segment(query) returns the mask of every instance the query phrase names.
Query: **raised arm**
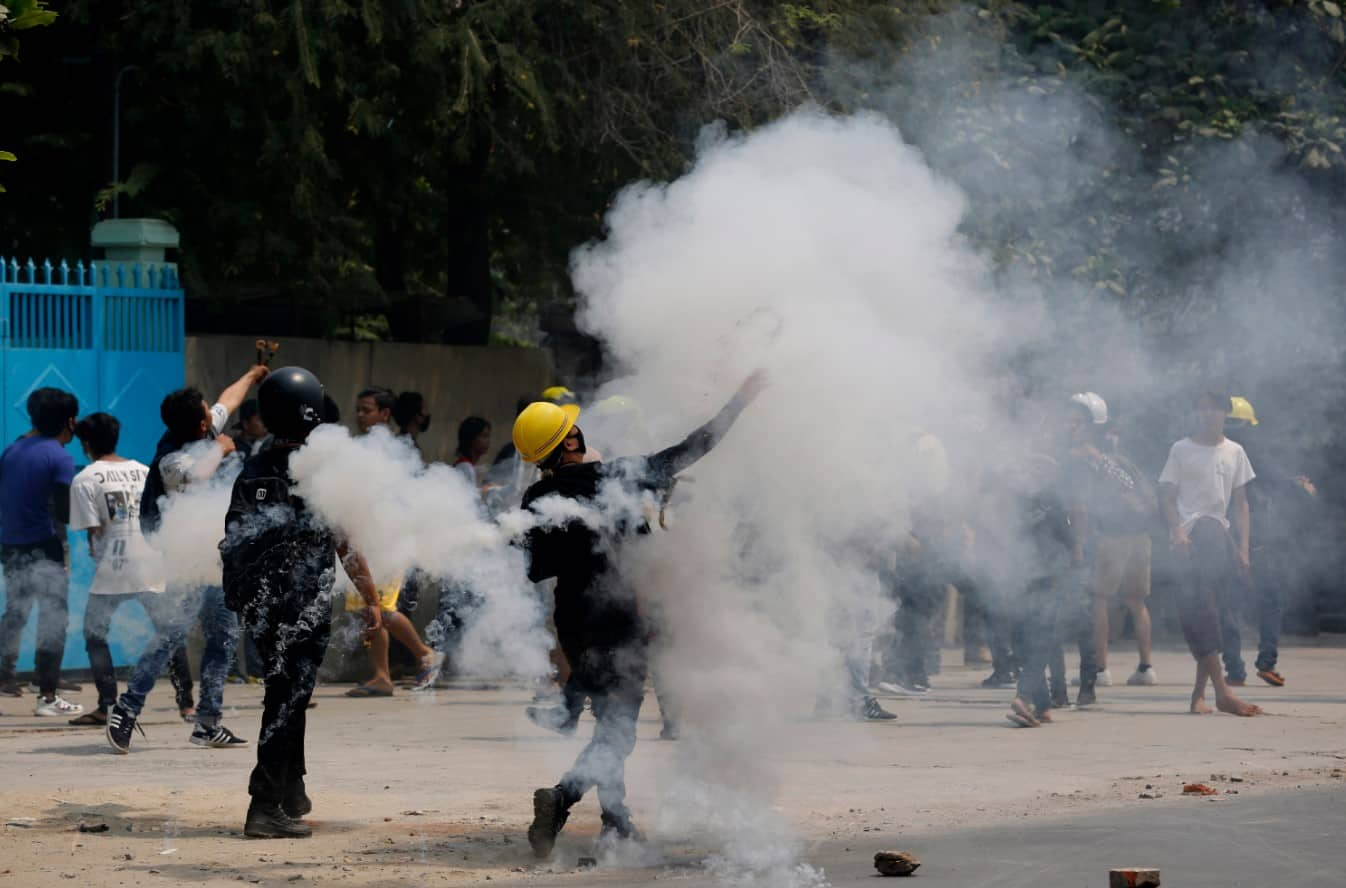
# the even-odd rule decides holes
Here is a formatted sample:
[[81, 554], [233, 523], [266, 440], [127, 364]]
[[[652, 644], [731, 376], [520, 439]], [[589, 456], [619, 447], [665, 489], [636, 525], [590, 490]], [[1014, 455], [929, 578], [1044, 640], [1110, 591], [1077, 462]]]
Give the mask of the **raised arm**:
[[748, 377], [730, 400], [713, 419], [693, 432], [680, 443], [647, 457], [646, 470], [650, 478], [660, 483], [665, 483], [707, 454], [725, 435], [745, 408], [754, 401], [768, 383], [765, 373], [759, 370]]
[[266, 366], [258, 364], [254, 366], [219, 395], [216, 402], [225, 406], [230, 414], [236, 411], [242, 404], [252, 386], [258, 383], [267, 376], [269, 370]]

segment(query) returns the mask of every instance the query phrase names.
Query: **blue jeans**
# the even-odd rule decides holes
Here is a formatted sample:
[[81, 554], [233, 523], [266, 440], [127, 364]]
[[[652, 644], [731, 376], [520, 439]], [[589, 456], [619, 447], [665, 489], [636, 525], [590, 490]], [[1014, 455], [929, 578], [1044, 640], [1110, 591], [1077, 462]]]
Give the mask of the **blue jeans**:
[[197, 722], [208, 727], [217, 724], [221, 715], [223, 690], [229, 666], [238, 642], [239, 630], [237, 615], [225, 606], [223, 591], [219, 586], [200, 588], [172, 589], [154, 597], [152, 604], [156, 612], [154, 623], [160, 627], [145, 649], [120, 699], [120, 704], [137, 717], [141, 713], [147, 696], [175, 649], [183, 643], [192, 625], [199, 615], [205, 640], [201, 663], [200, 700], [197, 710]]

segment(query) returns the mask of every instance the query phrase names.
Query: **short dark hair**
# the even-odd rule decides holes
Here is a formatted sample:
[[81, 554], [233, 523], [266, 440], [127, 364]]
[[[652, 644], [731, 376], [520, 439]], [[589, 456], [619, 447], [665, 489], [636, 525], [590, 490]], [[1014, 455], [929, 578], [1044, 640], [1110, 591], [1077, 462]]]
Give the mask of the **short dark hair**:
[[536, 400], [533, 396], [525, 394], [520, 396], [516, 399], [516, 416], [523, 413], [526, 408], [532, 404]]
[[238, 411], [240, 422], [246, 422], [259, 414], [259, 408], [257, 399], [248, 399], [241, 404]]
[[392, 417], [399, 427], [404, 429], [424, 411], [424, 398], [421, 393], [413, 391], [406, 391], [397, 395], [392, 411]]
[[396, 397], [393, 391], [385, 387], [380, 387], [376, 386], [360, 391], [357, 396], [357, 401], [367, 397], [373, 399], [378, 409], [391, 411], [395, 407], [396, 401]]
[[44, 387], [34, 390], [28, 397], [26, 405], [31, 422], [40, 435], [44, 437], [57, 437], [67, 427], [67, 423], [78, 415], [78, 400], [73, 394], [57, 388]]
[[201, 423], [205, 416], [204, 395], [200, 390], [193, 388], [183, 388], [170, 393], [161, 402], [160, 415], [171, 437], [179, 443], [185, 443], [199, 439]]
[[491, 424], [484, 418], [473, 416], [469, 416], [460, 423], [457, 434], [457, 454], [466, 457], [471, 457], [470, 447], [473, 441], [485, 430], [491, 428]]
[[119, 441], [120, 423], [113, 415], [103, 412], [96, 412], [85, 417], [78, 422], [74, 431], [75, 435], [88, 449], [95, 458], [115, 453]]

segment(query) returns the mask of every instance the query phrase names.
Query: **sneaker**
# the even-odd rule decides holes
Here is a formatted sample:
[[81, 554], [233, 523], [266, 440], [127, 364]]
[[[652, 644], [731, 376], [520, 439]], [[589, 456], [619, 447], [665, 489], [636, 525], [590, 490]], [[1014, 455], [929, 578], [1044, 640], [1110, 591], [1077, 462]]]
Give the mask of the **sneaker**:
[[680, 739], [680, 731], [676, 725], [665, 721], [659, 735], [659, 739], [665, 741], [675, 741]]
[[48, 717], [67, 717], [76, 716], [84, 711], [84, 706], [67, 701], [58, 694], [49, 701], [39, 697], [34, 710], [35, 716]]
[[857, 716], [860, 720], [871, 721], [883, 721], [897, 719], [896, 715], [882, 708], [874, 697], [865, 697], [861, 706], [858, 711]]
[[1017, 681], [1013, 676], [1003, 672], [994, 672], [980, 683], [982, 687], [988, 689], [1014, 689], [1017, 685]]
[[887, 694], [895, 696], [917, 697], [927, 695], [930, 688], [903, 682], [878, 682], [877, 688]]
[[115, 703], [109, 711], [106, 729], [106, 736], [110, 745], [119, 754], [128, 754], [134, 729], [139, 729], [142, 736], [145, 736], [143, 729], [138, 725], [136, 717], [119, 703]]
[[307, 838], [313, 834], [310, 827], [289, 816], [279, 805], [261, 805], [254, 802], [248, 809], [243, 835], [250, 838]]
[[1077, 692], [1076, 703], [1076, 708], [1080, 708], [1095, 705], [1097, 701], [1096, 698], [1096, 691], [1092, 688], [1082, 688]]
[[[1096, 671], [1095, 680], [1095, 685], [1108, 687], [1113, 685], [1113, 681], [1109, 668]], [[1071, 679], [1071, 687], [1081, 687], [1081, 680], [1078, 676]]]
[[281, 807], [287, 817], [297, 821], [311, 812], [313, 807], [311, 799], [307, 796], [304, 782], [302, 778], [288, 787]]
[[23, 686], [16, 681], [9, 681], [0, 684], [0, 696], [21, 697], [24, 695], [24, 691]]
[[446, 657], [442, 651], [433, 651], [427, 658], [422, 660], [422, 667], [416, 678], [414, 689], [425, 689], [431, 687], [438, 678], [442, 670]]
[[226, 727], [221, 724], [210, 727], [198, 723], [190, 736], [190, 742], [195, 745], [211, 748], [235, 748], [247, 745], [247, 741], [235, 735]]
[[570, 736], [575, 733], [579, 716], [570, 714], [563, 706], [526, 706], [526, 714], [529, 720], [539, 727], [555, 732], [564, 736]]
[[1284, 687], [1286, 680], [1282, 675], [1273, 669], [1258, 669], [1256, 675], [1269, 685], [1276, 687]]
[[1127, 686], [1153, 686], [1157, 685], [1157, 676], [1153, 667], [1148, 667], [1143, 669], [1139, 668], [1127, 679]]
[[560, 786], [537, 789], [534, 794], [534, 818], [528, 830], [528, 839], [536, 858], [543, 859], [549, 857], [554, 847], [555, 841], [568, 818], [568, 811]]

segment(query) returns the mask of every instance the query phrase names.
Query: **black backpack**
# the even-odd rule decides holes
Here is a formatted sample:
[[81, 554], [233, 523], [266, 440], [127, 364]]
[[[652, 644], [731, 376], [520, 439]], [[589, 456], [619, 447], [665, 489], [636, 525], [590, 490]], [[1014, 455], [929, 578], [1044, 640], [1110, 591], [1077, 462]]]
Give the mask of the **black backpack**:
[[148, 534], [158, 532], [162, 518], [158, 501], [167, 494], [160, 469], [161, 459], [179, 449], [166, 432], [157, 444], [155, 455], [149, 467], [148, 474], [139, 505], [139, 516], [142, 532]]

